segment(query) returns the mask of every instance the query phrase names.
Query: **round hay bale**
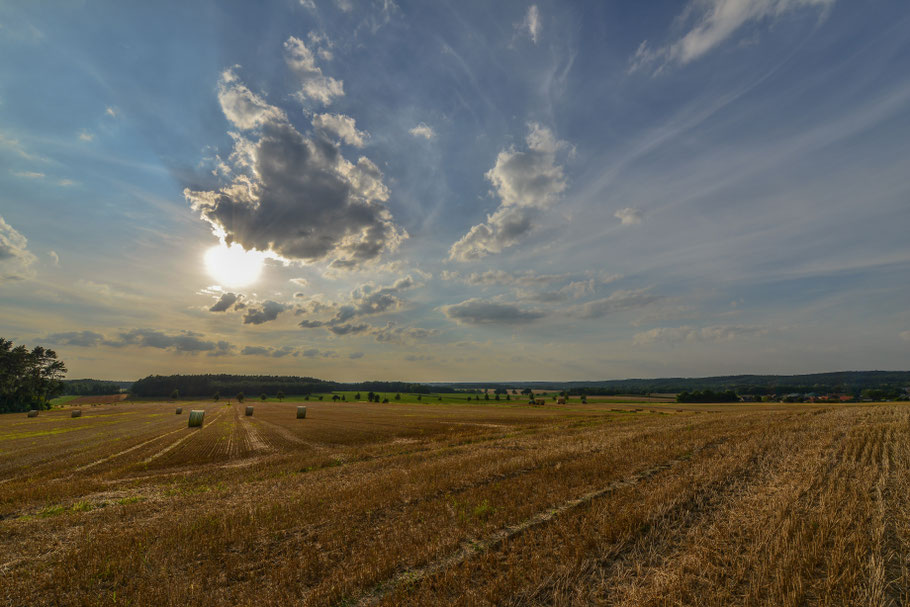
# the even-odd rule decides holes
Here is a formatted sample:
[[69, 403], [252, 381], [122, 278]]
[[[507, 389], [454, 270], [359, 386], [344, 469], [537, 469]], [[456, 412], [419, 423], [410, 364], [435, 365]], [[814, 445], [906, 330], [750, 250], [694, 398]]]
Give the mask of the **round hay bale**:
[[298, 406], [297, 409], [297, 419], [301, 419], [306, 418], [307, 407], [305, 406]]
[[38, 415], [38, 410], [30, 410], [26, 416], [30, 418], [39, 416]]
[[182, 407], [177, 407], [176, 410], [176, 414], [178, 415], [182, 414]]
[[253, 406], [246, 406], [245, 411], [245, 415], [248, 416], [253, 416], [254, 408]]
[[80, 410], [73, 410], [71, 413], [71, 417], [74, 418], [76, 418], [81, 417], [82, 411]]
[[205, 410], [191, 410], [189, 416], [188, 427], [202, 427]]

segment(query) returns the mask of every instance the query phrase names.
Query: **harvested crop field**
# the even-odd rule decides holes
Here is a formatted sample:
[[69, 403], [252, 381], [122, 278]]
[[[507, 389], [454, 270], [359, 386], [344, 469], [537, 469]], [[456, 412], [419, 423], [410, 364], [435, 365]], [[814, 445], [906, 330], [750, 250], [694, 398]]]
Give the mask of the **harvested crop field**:
[[[255, 415], [246, 417], [244, 404], [194, 403], [123, 403], [84, 408], [82, 418], [71, 418], [67, 409], [0, 416], [0, 599], [7, 605], [896, 605], [910, 603], [910, 408], [893, 405], [832, 406], [780, 405], [571, 404], [566, 406], [394, 404], [308, 402], [306, 419], [296, 419], [296, 403], [255, 403]], [[187, 428], [189, 409], [205, 409], [203, 428]]]

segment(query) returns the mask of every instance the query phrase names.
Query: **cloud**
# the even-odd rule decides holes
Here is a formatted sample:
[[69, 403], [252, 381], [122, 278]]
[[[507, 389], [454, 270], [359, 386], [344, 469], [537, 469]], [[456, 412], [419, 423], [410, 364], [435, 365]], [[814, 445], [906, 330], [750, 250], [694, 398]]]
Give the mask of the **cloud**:
[[223, 74], [224, 90], [236, 91], [227, 96], [220, 95], [225, 114], [239, 128], [255, 128], [252, 138], [234, 133], [234, 150], [227, 162], [230, 181], [218, 189], [209, 191], [183, 190], [186, 199], [228, 244], [238, 241], [244, 248], [272, 252], [288, 260], [313, 262], [332, 257], [344, 267], [354, 268], [378, 258], [383, 252], [396, 249], [407, 233], [395, 225], [385, 204], [390, 192], [383, 182], [383, 174], [371, 160], [362, 156], [355, 164], [344, 158], [337, 145], [322, 139], [310, 139], [295, 129], [280, 110], [266, 104], [235, 79], [232, 71]]
[[318, 114], [314, 116], [312, 123], [315, 129], [322, 134], [361, 149], [365, 145], [365, 141], [370, 135], [366, 131], [357, 131], [354, 118], [340, 114], [327, 114]]
[[315, 53], [300, 39], [291, 35], [284, 44], [285, 60], [289, 67], [300, 80], [301, 88], [295, 95], [300, 102], [305, 103], [309, 100], [315, 100], [324, 105], [330, 104], [333, 99], [344, 95], [343, 81], [324, 75], [321, 69], [316, 63]]
[[51, 259], [52, 261], [55, 266], [59, 266], [60, 260], [59, 256], [54, 250], [50, 250], [47, 254]]
[[86, 142], [90, 142], [94, 140], [95, 135], [87, 131], [83, 130], [78, 135], [79, 140]]
[[324, 326], [326, 322], [316, 320], [304, 319], [297, 324], [303, 328], [318, 328]]
[[42, 179], [46, 177], [45, 173], [40, 172], [26, 171], [17, 171], [12, 174], [18, 177], [30, 179]]
[[718, 342], [731, 341], [744, 336], [767, 334], [767, 329], [751, 326], [717, 325], [699, 328], [688, 326], [655, 328], [647, 331], [636, 333], [633, 337], [633, 344], [638, 345], [649, 345], [659, 342], [675, 343], [686, 342]]
[[340, 324], [331, 324], [327, 325], [327, 329], [336, 335], [342, 336], [360, 334], [368, 331], [372, 328], [368, 324], [362, 323], [360, 324], [346, 323]]
[[364, 357], [364, 353], [362, 352], [356, 352], [349, 354], [348, 358], [353, 360], [360, 359]]
[[438, 331], [419, 327], [399, 327], [390, 321], [385, 327], [378, 328], [374, 328], [372, 332], [377, 342], [384, 343], [408, 343], [417, 340], [421, 340], [438, 334]]
[[222, 312], [226, 311], [238, 301], [238, 297], [235, 293], [227, 292], [222, 294], [218, 301], [214, 305], [209, 308], [209, 312]]
[[526, 30], [534, 44], [537, 44], [540, 33], [542, 28], [540, 20], [540, 16], [538, 8], [536, 5], [531, 5], [528, 9], [524, 19], [518, 26], [520, 30]]
[[493, 185], [502, 202], [497, 210], [487, 216], [486, 222], [473, 226], [468, 233], [450, 247], [450, 259], [464, 261], [478, 259], [512, 246], [533, 229], [532, 221], [537, 212], [549, 207], [567, 187], [562, 165], [557, 164], [557, 153], [571, 148], [567, 142], [557, 140], [550, 130], [535, 123], [531, 123], [526, 141], [528, 149], [520, 152], [513, 146], [499, 153], [495, 165], [485, 176]]
[[422, 122], [408, 131], [412, 136], [417, 137], [422, 137], [428, 140], [433, 139], [436, 135], [435, 131], [429, 126]]
[[84, 330], [76, 332], [68, 332], [56, 333], [48, 335], [45, 340], [53, 344], [79, 346], [80, 347], [91, 347], [99, 345], [104, 339], [104, 335], [93, 331]]
[[170, 334], [156, 329], [134, 329], [128, 331], [120, 332], [116, 338], [104, 340], [101, 344], [116, 347], [134, 346], [170, 350], [175, 352], [192, 354], [204, 352], [211, 356], [218, 356], [230, 353], [236, 348], [226, 341], [213, 341], [205, 339], [201, 333], [187, 330]]
[[274, 358], [279, 358], [294, 354], [295, 356], [297, 352], [293, 347], [283, 346], [278, 348], [259, 346], [251, 346], [244, 346], [240, 353], [241, 355], [250, 356], [266, 356]]
[[614, 216], [621, 220], [621, 225], [633, 225], [640, 224], [642, 220], [642, 214], [639, 210], [629, 207], [615, 211]]
[[243, 317], [243, 324], [252, 324], [257, 325], [276, 320], [279, 314], [287, 309], [285, 305], [271, 300], [267, 300], [258, 308], [249, 308]]
[[573, 281], [569, 283], [557, 290], [543, 291], [536, 291], [527, 289], [519, 291], [519, 295], [522, 299], [544, 303], [553, 303], [565, 301], [572, 299], [579, 299], [587, 295], [592, 294], [597, 283], [596, 279], [589, 279], [580, 281]]
[[323, 358], [332, 358], [337, 357], [337, 353], [329, 350], [325, 351], [320, 350], [315, 348], [310, 348], [312, 349], [300, 350], [294, 353], [294, 356], [300, 356], [310, 358], [322, 357]]
[[236, 70], [240, 66], [235, 66], [223, 72], [219, 82], [218, 91], [218, 99], [222, 110], [228, 120], [239, 129], [247, 130], [257, 128], [271, 122], [282, 122], [286, 120], [284, 112], [278, 108], [269, 104], [260, 96], [249, 90], [237, 77]]
[[629, 63], [629, 72], [654, 67], [659, 71], [671, 64], [685, 65], [703, 56], [732, 36], [746, 24], [776, 20], [786, 13], [809, 7], [825, 10], [833, 6], [835, 0], [692, 0], [677, 19], [685, 32], [682, 36], [664, 46], [652, 48], [647, 40], [641, 43]]
[[572, 316], [587, 319], [597, 319], [616, 312], [644, 307], [661, 300], [662, 296], [649, 294], [645, 288], [638, 290], [620, 290], [613, 293], [608, 297], [587, 302], [569, 309], [568, 313]]
[[15, 280], [24, 280], [33, 276], [31, 265], [36, 261], [36, 257], [27, 249], [27, 239], [10, 225], [0, 215], [0, 283]]
[[531, 323], [545, 316], [543, 312], [522, 309], [515, 305], [472, 298], [461, 303], [442, 307], [441, 309], [448, 318], [460, 324], [475, 325], [518, 325]]
[[106, 107], [105, 114], [110, 117], [115, 119], [118, 115], [118, 114], [115, 108], [108, 106], [110, 107]]
[[[289, 279], [289, 281], [301, 287], [306, 287], [309, 285], [309, 281], [306, 278], [299, 277], [295, 278]], [[299, 294], [300, 296], [304, 296], [303, 294]], [[297, 294], [294, 295], [297, 296]]]

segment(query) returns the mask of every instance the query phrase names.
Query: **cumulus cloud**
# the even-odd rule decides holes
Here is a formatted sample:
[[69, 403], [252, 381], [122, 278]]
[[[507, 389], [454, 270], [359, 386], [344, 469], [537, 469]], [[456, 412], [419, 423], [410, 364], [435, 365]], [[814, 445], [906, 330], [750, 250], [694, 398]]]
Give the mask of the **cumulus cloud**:
[[556, 162], [560, 151], [571, 149], [567, 142], [557, 140], [550, 130], [533, 122], [526, 140], [527, 150], [518, 150], [513, 146], [499, 153], [494, 167], [484, 175], [493, 185], [501, 203], [497, 210], [487, 216], [486, 222], [474, 226], [450, 248], [450, 259], [464, 261], [478, 259], [512, 246], [531, 231], [533, 219], [538, 212], [550, 206], [567, 187], [563, 167]]
[[80, 347], [91, 347], [99, 345], [104, 339], [104, 335], [93, 331], [83, 330], [84, 331], [55, 333], [49, 335], [44, 339], [52, 344], [79, 346]]
[[475, 325], [518, 325], [531, 323], [545, 316], [544, 312], [522, 309], [515, 305], [473, 298], [457, 304], [445, 306], [441, 308], [446, 316], [460, 324]]
[[36, 261], [36, 257], [27, 249], [27, 239], [0, 216], [0, 283], [15, 280], [22, 280], [33, 276], [31, 265]]
[[223, 74], [223, 89], [234, 93], [219, 96], [225, 115], [240, 129], [256, 129], [250, 136], [234, 133], [234, 150], [225, 164], [229, 182], [214, 191], [183, 190], [186, 199], [228, 244], [238, 241], [244, 248], [273, 252], [286, 259], [313, 262], [330, 257], [350, 268], [375, 260], [385, 251], [394, 250], [408, 234], [396, 226], [384, 204], [390, 196], [378, 166], [366, 157], [360, 157], [355, 164], [343, 157], [338, 145], [320, 138], [309, 139], [291, 125], [281, 111], [269, 105], [238, 82], [232, 71]]
[[283, 346], [278, 348], [259, 346], [251, 346], [247, 345], [240, 352], [241, 355], [250, 356], [266, 356], [274, 358], [281, 358], [292, 354], [297, 355], [297, 351], [295, 349], [288, 346]]
[[620, 220], [622, 225], [633, 225], [640, 224], [642, 220], [642, 214], [639, 210], [629, 207], [615, 211], [614, 216]]
[[368, 331], [372, 328], [368, 324], [362, 323], [357, 324], [351, 323], [337, 323], [327, 325], [327, 329], [336, 335], [342, 336], [360, 334]]
[[[301, 287], [306, 287], [309, 285], [309, 281], [306, 278], [298, 277], [290, 279], [290, 283], [291, 282]], [[295, 296], [305, 296], [302, 294], [295, 294]]]
[[53, 250], [49, 250], [47, 254], [51, 259], [52, 263], [56, 266], [59, 266], [60, 260], [58, 253]]
[[259, 307], [250, 307], [243, 316], [243, 324], [252, 324], [257, 325], [276, 320], [279, 314], [283, 311], [287, 309], [285, 305], [271, 300], [267, 300]]
[[775, 20], [787, 13], [805, 8], [818, 8], [825, 10], [833, 6], [835, 0], [691, 0], [677, 20], [683, 27], [684, 35], [666, 45], [654, 48], [646, 40], [641, 43], [629, 63], [629, 72], [653, 68], [659, 71], [670, 64], [684, 65], [701, 57], [724, 42], [747, 24]]
[[348, 358], [353, 360], [360, 359], [364, 357], [364, 353], [362, 352], [354, 352], [350, 354], [349, 354]]
[[231, 353], [236, 348], [227, 341], [214, 341], [205, 339], [203, 334], [187, 330], [176, 333], [169, 333], [154, 329], [133, 329], [118, 333], [116, 337], [102, 341], [102, 345], [117, 347], [133, 346], [169, 350], [180, 353], [194, 354], [204, 352], [211, 356], [217, 356]]
[[637, 333], [633, 337], [633, 344], [638, 345], [648, 345], [660, 342], [674, 343], [687, 342], [715, 342], [732, 341], [743, 336], [760, 335], [767, 333], [766, 329], [760, 327], [729, 325], [717, 325], [698, 328], [690, 326], [670, 327], [660, 327]]
[[318, 114], [314, 116], [312, 123], [316, 131], [331, 139], [337, 140], [359, 148], [365, 146], [365, 140], [369, 138], [369, 133], [357, 130], [355, 120], [351, 117], [340, 114], [326, 114]]
[[422, 122], [408, 131], [413, 137], [422, 137], [428, 140], [433, 139], [436, 135], [434, 130], [429, 126]]
[[409, 343], [418, 340], [426, 339], [439, 333], [435, 330], [417, 327], [400, 327], [395, 325], [395, 323], [389, 322], [384, 327], [376, 328], [372, 331], [376, 341], [383, 343]]
[[528, 9], [524, 19], [519, 25], [519, 29], [527, 32], [534, 44], [537, 44], [542, 26], [541, 26], [539, 10], [537, 5], [531, 5]]
[[641, 308], [663, 299], [661, 296], [651, 294], [645, 289], [638, 290], [620, 290], [613, 293], [608, 297], [590, 301], [574, 307], [569, 310], [570, 315], [586, 319], [598, 319], [613, 313], [631, 309]]
[[324, 326], [325, 322], [317, 320], [307, 319], [299, 321], [298, 325], [303, 328], [318, 328]]
[[344, 82], [325, 75], [316, 63], [316, 58], [312, 50], [299, 38], [292, 36], [284, 43], [285, 59], [288, 66], [301, 81], [301, 89], [296, 93], [296, 97], [303, 103], [313, 100], [325, 105], [330, 104], [334, 98], [344, 96], [343, 83]]
[[94, 140], [95, 135], [87, 131], [83, 130], [78, 135], [79, 140], [86, 142], [90, 142]]
[[226, 311], [237, 302], [239, 296], [231, 292], [227, 292], [222, 294], [218, 301], [214, 305], [209, 308], [209, 312], [222, 312]]

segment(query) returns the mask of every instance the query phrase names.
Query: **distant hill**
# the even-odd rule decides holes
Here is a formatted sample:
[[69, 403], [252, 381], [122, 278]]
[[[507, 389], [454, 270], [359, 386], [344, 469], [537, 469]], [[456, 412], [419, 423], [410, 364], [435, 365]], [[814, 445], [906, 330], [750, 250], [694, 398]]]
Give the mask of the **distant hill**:
[[506, 387], [557, 390], [568, 390], [574, 393], [624, 394], [675, 393], [710, 390], [715, 391], [734, 390], [738, 395], [749, 394], [760, 395], [798, 393], [840, 393], [856, 395], [867, 389], [899, 389], [910, 386], [910, 371], [844, 371], [827, 373], [792, 375], [741, 375], [688, 378], [625, 379], [621, 380], [550, 382], [450, 383], [445, 385], [461, 389]]
[[[355, 390], [385, 392], [420, 393], [429, 393], [432, 389], [426, 385], [403, 382], [368, 381], [355, 383], [341, 383], [310, 377], [214, 374], [192, 375], [148, 376], [133, 383], [130, 389], [131, 394], [141, 397], [156, 397], [169, 396], [176, 389], [181, 396], [193, 397], [198, 396], [210, 397], [219, 392], [224, 397], [232, 397], [241, 392], [248, 396], [256, 396], [262, 393], [273, 395], [280, 391], [288, 395], [295, 395], [325, 393], [337, 390]], [[436, 391], [449, 391], [445, 389]]]
[[667, 378], [556, 382], [534, 381], [496, 382], [441, 382], [428, 384], [370, 381], [351, 383], [334, 382], [311, 377], [220, 374], [149, 376], [130, 384], [126, 382], [101, 382], [97, 380], [68, 380], [66, 383], [93, 382], [107, 386], [107, 392], [64, 392], [68, 394], [108, 394], [119, 391], [119, 387], [127, 387], [133, 395], [143, 397], [167, 397], [176, 389], [181, 396], [211, 396], [218, 392], [225, 397], [230, 397], [241, 391], [251, 397], [264, 392], [271, 395], [281, 391], [288, 395], [324, 393], [339, 390], [415, 393], [444, 392], [503, 388], [509, 390], [525, 388], [564, 391], [576, 394], [670, 394], [709, 390], [717, 392], [734, 391], [739, 395], [784, 395], [792, 393], [846, 394], [857, 396], [864, 390], [874, 389], [899, 390], [910, 386], [910, 371], [845, 371], [841, 372], [795, 375], [740, 375], [693, 378]]

